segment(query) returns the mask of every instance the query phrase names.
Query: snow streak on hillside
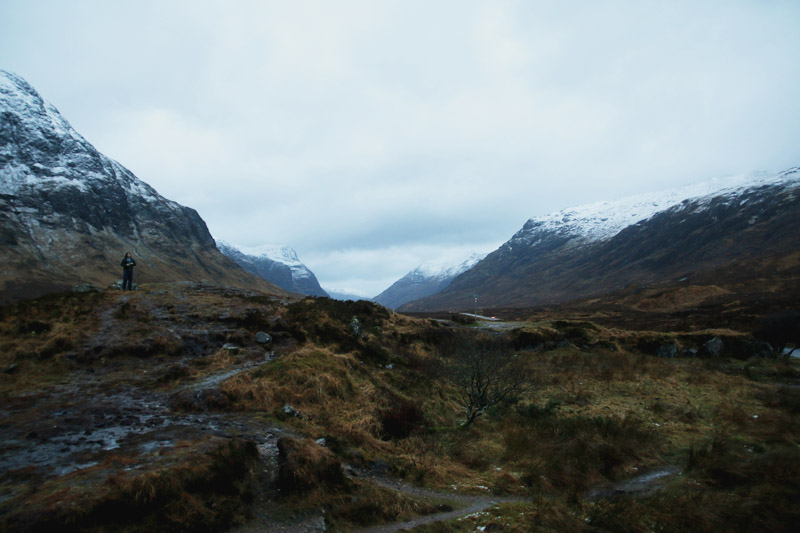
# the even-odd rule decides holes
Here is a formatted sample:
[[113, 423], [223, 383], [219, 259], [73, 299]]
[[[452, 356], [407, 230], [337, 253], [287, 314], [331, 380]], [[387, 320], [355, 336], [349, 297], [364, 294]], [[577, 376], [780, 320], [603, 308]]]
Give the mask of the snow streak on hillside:
[[310, 277], [311, 273], [307, 268], [299, 259], [295, 250], [290, 247], [275, 245], [265, 245], [254, 247], [247, 247], [218, 240], [218, 244], [239, 250], [242, 254], [256, 258], [261, 258], [283, 264], [291, 268], [295, 278]]
[[629, 197], [614, 201], [604, 201], [570, 208], [530, 219], [520, 231], [509, 242], [516, 244], [535, 245], [538, 237], [545, 233], [554, 233], [583, 242], [593, 242], [609, 239], [627, 227], [649, 218], [657, 213], [689, 200], [697, 201], [702, 199], [728, 195], [735, 196], [746, 188], [771, 185], [789, 180], [800, 180], [798, 168], [778, 173], [754, 173], [715, 179], [674, 189]]
[[454, 264], [450, 262], [432, 261], [422, 263], [415, 269], [409, 273], [409, 276], [416, 276], [431, 280], [442, 280], [454, 277], [464, 272], [476, 264], [486, 256], [486, 253], [473, 253], [466, 259], [460, 263]]

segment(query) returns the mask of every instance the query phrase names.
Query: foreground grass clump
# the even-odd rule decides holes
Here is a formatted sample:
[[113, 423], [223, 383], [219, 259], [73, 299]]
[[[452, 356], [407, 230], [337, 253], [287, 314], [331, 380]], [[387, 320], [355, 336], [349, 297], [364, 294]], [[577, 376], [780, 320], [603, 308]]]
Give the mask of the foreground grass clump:
[[657, 459], [662, 447], [655, 431], [633, 417], [619, 418], [615, 417], [559, 416], [553, 408], [540, 409], [533, 404], [520, 409], [516, 415], [506, 417], [502, 433], [504, 447], [503, 458], [507, 467], [524, 472], [523, 481], [531, 487], [563, 490], [574, 499], [591, 486], [607, 481], [614, 481], [628, 474], [633, 466], [651, 463]]
[[27, 497], [25, 506], [6, 513], [0, 522], [4, 531], [82, 531], [86, 530], [136, 532], [160, 530], [191, 531], [212, 531], [219, 530], [244, 519], [247, 511], [246, 503], [252, 496], [253, 471], [258, 455], [255, 445], [248, 441], [208, 438], [198, 442], [179, 445], [169, 452], [173, 465], [149, 469], [128, 471], [123, 467], [136, 459], [123, 457], [110, 457], [102, 463], [44, 483]]
[[676, 532], [687, 531], [710, 532], [721, 530], [736, 532], [767, 531], [786, 532], [795, 531], [800, 514], [796, 503], [800, 484], [800, 456], [795, 447], [778, 446], [767, 449], [758, 444], [746, 443], [726, 435], [718, 435], [692, 449], [684, 474], [666, 491], [636, 500], [628, 498], [595, 502], [589, 513], [591, 524], [602, 530], [623, 531], [652, 531]]

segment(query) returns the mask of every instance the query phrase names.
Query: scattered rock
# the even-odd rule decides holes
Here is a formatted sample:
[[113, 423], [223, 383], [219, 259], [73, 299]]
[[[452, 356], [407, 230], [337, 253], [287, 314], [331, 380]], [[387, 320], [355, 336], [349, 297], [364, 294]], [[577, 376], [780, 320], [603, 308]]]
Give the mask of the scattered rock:
[[[112, 290], [122, 290], [123, 283], [122, 280], [118, 280], [111, 285], [110, 284], [108, 288]], [[134, 282], [131, 284], [133, 290], [139, 289], [138, 288], [138, 284]]]
[[255, 338], [255, 342], [259, 344], [268, 344], [272, 343], [272, 337], [268, 334], [262, 331], [260, 331], [256, 333]]
[[679, 353], [679, 349], [677, 344], [673, 343], [664, 344], [659, 347], [656, 354], [658, 357], [671, 358], [677, 357]]
[[288, 404], [285, 404], [282, 409], [282, 411], [285, 415], [297, 418], [304, 418], [304, 415]]
[[709, 357], [717, 357], [721, 355], [724, 349], [724, 343], [719, 337], [715, 337], [703, 344], [702, 349], [702, 355]]
[[325, 447], [327, 443], [325, 438], [320, 438], [315, 441], [318, 445]]
[[222, 348], [229, 351], [234, 353], [238, 353], [240, 349], [239, 346], [236, 345], [232, 343], [225, 343]]
[[4, 373], [8, 374], [12, 374], [18, 371], [18, 367], [17, 363], [13, 363], [9, 365], [4, 369]]
[[74, 293], [85, 293], [97, 291], [99, 290], [91, 284], [87, 282], [73, 286], [70, 290]]
[[359, 320], [356, 316], [353, 316], [351, 321], [350, 323], [350, 327], [352, 331], [357, 337], [361, 337], [362, 335], [362, 326]]

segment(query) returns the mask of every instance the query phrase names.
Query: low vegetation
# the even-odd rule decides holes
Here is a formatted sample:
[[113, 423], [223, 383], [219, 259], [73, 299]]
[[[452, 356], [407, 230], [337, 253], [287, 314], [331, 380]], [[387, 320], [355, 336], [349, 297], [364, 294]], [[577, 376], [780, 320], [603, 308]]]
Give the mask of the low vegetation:
[[[767, 334], [786, 339], [785, 321], [763, 331], [708, 330], [664, 331], [631, 330], [568, 315], [517, 321], [495, 329], [399, 315], [371, 303], [311, 299], [285, 304], [244, 292], [195, 284], [145, 287], [134, 293], [94, 293], [58, 296], [7, 306], [0, 311], [0, 392], [6, 406], [1, 422], [7, 427], [0, 479], [0, 523], [5, 530], [218, 530], [246, 524], [260, 515], [284, 517], [324, 516], [328, 529], [342, 531], [438, 513], [462, 505], [445, 493], [507, 498], [507, 503], [446, 522], [418, 526], [417, 531], [653, 531], [790, 531], [799, 517], [793, 503], [799, 495], [800, 367], [795, 359], [765, 357], [757, 348]], [[15, 464], [26, 446], [37, 446], [71, 468]], [[113, 412], [130, 431], [109, 445], [91, 445]], [[617, 485], [659, 469], [670, 469], [653, 490], [631, 491]], [[73, 452], [49, 451], [65, 432], [76, 435]], [[374, 479], [395, 479], [414, 489], [396, 491]], [[270, 345], [254, 341], [259, 330], [270, 334]], [[133, 431], [131, 417], [148, 427]]]

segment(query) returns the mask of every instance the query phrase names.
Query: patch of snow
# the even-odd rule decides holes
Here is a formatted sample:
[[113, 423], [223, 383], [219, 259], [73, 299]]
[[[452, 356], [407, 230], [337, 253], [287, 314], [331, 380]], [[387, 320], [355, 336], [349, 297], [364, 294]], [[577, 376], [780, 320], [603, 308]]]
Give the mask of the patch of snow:
[[530, 219], [522, 230], [513, 237], [512, 241], [523, 242], [530, 246], [535, 245], [541, 233], [551, 231], [584, 242], [593, 242], [609, 239], [627, 227], [650, 218], [657, 213], [687, 201], [695, 202], [696, 206], [695, 212], [702, 212], [714, 197], [727, 196], [732, 200], [746, 189], [783, 183], [800, 182], [800, 167], [777, 173], [769, 173], [761, 172], [714, 179], [674, 189], [629, 197], [614, 201], [605, 201], [573, 207]]
[[487, 253], [472, 253], [466, 259], [454, 265], [452, 262], [434, 261], [425, 262], [421, 264], [408, 275], [415, 276], [432, 279], [445, 279], [454, 277], [468, 270], [484, 258], [486, 257]]
[[252, 247], [242, 246], [237, 244], [227, 243], [222, 243], [238, 250], [242, 253], [246, 255], [258, 258], [264, 258], [290, 266], [305, 266], [298, 258], [295, 250], [290, 247], [286, 246], [265, 244], [260, 246]]

